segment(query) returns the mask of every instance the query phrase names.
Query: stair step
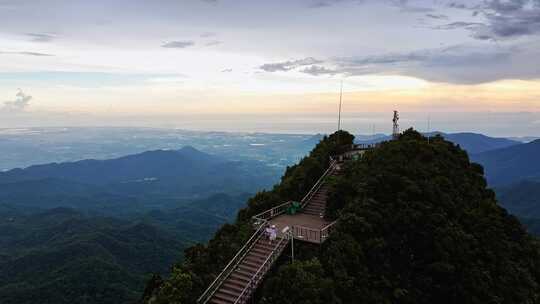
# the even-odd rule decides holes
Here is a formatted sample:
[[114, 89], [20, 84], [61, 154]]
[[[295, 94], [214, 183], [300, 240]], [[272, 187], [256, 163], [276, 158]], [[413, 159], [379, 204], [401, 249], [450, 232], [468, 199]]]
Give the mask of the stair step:
[[321, 205], [311, 204], [309, 205], [305, 208], [303, 209], [325, 209], [326, 207], [326, 205]]
[[248, 260], [255, 263], [261, 263], [265, 261], [267, 257], [256, 256], [250, 253], [245, 258], [245, 260]]
[[246, 265], [254, 268], [257, 269], [262, 265], [262, 261], [260, 262], [256, 262], [249, 260], [244, 259], [241, 263], [241, 265]]
[[267, 253], [271, 252], [275, 246], [275, 244], [270, 244], [266, 241], [263, 243], [257, 243], [253, 248], [259, 249], [261, 251]]
[[254, 275], [251, 273], [249, 273], [243, 270], [236, 269], [230, 276], [231, 278], [232, 279], [245, 282], [245, 283], [249, 282], [250, 278]]
[[257, 271], [259, 267], [254, 267], [243, 263], [238, 266], [238, 267], [247, 272], [251, 274], [251, 277]]
[[228, 289], [224, 287], [226, 286], [221, 286], [219, 290], [217, 291], [228, 295], [231, 295], [229, 296], [234, 297], [236, 299], [241, 294], [242, 290], [238, 291], [234, 289]]
[[237, 299], [239, 297], [235, 297], [221, 291], [221, 289], [215, 293], [213, 297], [224, 300], [225, 301], [230, 301], [234, 303]]
[[223, 287], [229, 288], [230, 289], [234, 289], [239, 291], [242, 292], [245, 287], [247, 284], [248, 283], [237, 281], [232, 279], [228, 279], [223, 283]]
[[216, 297], [212, 297], [212, 300], [211, 298], [210, 303], [217, 304], [230, 304], [235, 302], [229, 301], [227, 301], [215, 298]]
[[244, 280], [249, 281], [250, 277], [251, 279], [252, 273], [249, 271], [247, 271], [243, 269], [241, 269], [237, 267], [234, 271], [233, 274], [237, 274], [237, 276], [241, 276], [241, 279]]
[[326, 209], [326, 206], [317, 206], [309, 205], [302, 210], [322, 210]]
[[246, 256], [249, 257], [253, 257], [259, 259], [265, 260], [268, 256], [271, 253], [262, 253], [258, 251], [256, 251], [252, 249], [250, 253]]

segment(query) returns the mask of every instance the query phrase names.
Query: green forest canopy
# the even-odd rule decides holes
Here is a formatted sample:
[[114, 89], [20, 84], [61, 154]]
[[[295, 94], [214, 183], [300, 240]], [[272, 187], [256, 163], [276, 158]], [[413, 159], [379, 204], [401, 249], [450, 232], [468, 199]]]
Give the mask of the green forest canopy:
[[[285, 262], [264, 281], [256, 296], [256, 301], [262, 303], [356, 303], [360, 301], [367, 303], [537, 303], [540, 299], [540, 247], [537, 240], [527, 234], [520, 223], [497, 204], [494, 192], [487, 188], [482, 167], [469, 161], [467, 152], [438, 136], [429, 141], [416, 131], [407, 130], [397, 140], [383, 143], [380, 147], [368, 152], [360, 160], [348, 162], [344, 175], [331, 181], [333, 188], [326, 214], [339, 220], [329, 239], [321, 248], [299, 244], [299, 260], [293, 264]], [[237, 220], [234, 224], [224, 225], [207, 245], [197, 245], [186, 250], [184, 262], [174, 266], [171, 277], [159, 284], [159, 278], [149, 283], [145, 296], [153, 303], [193, 303], [221, 269], [242, 245], [252, 232], [249, 222], [251, 216], [289, 199], [300, 199], [327, 167], [329, 156], [341, 152], [342, 147], [353, 142], [353, 136], [346, 132], [341, 131], [323, 139], [298, 165], [288, 168], [280, 183], [271, 190], [259, 193], [250, 200], [247, 207], [239, 212]]]

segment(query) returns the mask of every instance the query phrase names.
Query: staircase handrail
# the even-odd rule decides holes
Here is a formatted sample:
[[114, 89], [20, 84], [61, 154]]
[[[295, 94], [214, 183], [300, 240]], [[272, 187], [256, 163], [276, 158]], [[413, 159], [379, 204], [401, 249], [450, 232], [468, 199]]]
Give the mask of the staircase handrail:
[[221, 284], [242, 260], [243, 258], [260, 238], [264, 234], [260, 232], [262, 232], [266, 226], [266, 224], [262, 224], [244, 245], [230, 261], [224, 268], [222, 271], [214, 280], [201, 296], [198, 298], [197, 303], [201, 304], [206, 303], [217, 290]]
[[323, 181], [331, 171], [334, 167], [337, 161], [330, 158], [330, 163], [328, 168], [327, 169], [308, 192], [302, 199], [301, 202], [301, 207], [304, 208], [305, 206], [311, 198], [318, 190], [322, 184]]
[[320, 231], [321, 243], [326, 238], [329, 236], [329, 232], [332, 227], [337, 223], [337, 220], [335, 220], [321, 229]]
[[[252, 216], [252, 219], [259, 221], [265, 221], [272, 218], [285, 212], [286, 207], [288, 207], [288, 205], [292, 205], [293, 201], [288, 201], [286, 202], [281, 204], [270, 209], [264, 211], [256, 215]], [[265, 216], [268, 212], [271, 216]]]
[[287, 238], [281, 238], [274, 248], [270, 254], [252, 277], [248, 283], [244, 288], [234, 303], [235, 304], [244, 303], [240, 301], [245, 297], [249, 297], [250, 294], [246, 293], [254, 288], [255, 288], [258, 283], [258, 276], [260, 276], [263, 269], [267, 270], [271, 266], [275, 259], [278, 255], [277, 252], [281, 245], [286, 239], [287, 243], [290, 240]]
[[[252, 216], [252, 219], [258, 222], [261, 221], [263, 222], [282, 214], [283, 214], [288, 206], [292, 205], [293, 201], [288, 201], [264, 211], [256, 215]], [[331, 171], [334, 167], [337, 161], [330, 157], [330, 163], [327, 169], [302, 199], [300, 203], [303, 209], [311, 197], [315, 194], [322, 184], [322, 182]], [[269, 214], [269, 216], [266, 215]]]

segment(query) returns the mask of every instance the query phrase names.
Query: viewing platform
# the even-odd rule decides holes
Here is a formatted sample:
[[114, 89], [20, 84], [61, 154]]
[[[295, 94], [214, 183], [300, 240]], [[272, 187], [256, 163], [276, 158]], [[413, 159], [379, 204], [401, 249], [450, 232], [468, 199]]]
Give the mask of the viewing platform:
[[[289, 201], [265, 211], [252, 217], [255, 232], [196, 302], [200, 304], [210, 303], [221, 304], [242, 304], [247, 303], [266, 274], [283, 252], [289, 243], [296, 240], [317, 244], [321, 244], [327, 240], [336, 222], [327, 220], [325, 216], [326, 208], [330, 187], [327, 182], [328, 178], [342, 174], [342, 165], [344, 161], [360, 157], [365, 151], [375, 148], [378, 144], [371, 145], [353, 145], [346, 148], [346, 152], [330, 159], [329, 167], [308, 192], [299, 202]], [[277, 238], [271, 242], [265, 232], [265, 228], [276, 225], [277, 233]]]

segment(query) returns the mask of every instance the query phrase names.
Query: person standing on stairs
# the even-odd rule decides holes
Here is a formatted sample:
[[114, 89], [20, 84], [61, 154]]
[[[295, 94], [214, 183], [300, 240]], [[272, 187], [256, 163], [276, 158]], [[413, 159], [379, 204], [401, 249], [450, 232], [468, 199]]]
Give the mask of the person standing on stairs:
[[269, 243], [271, 244], [275, 239], [276, 241], [277, 235], [277, 229], [275, 225], [272, 225], [270, 228], [269, 239]]

